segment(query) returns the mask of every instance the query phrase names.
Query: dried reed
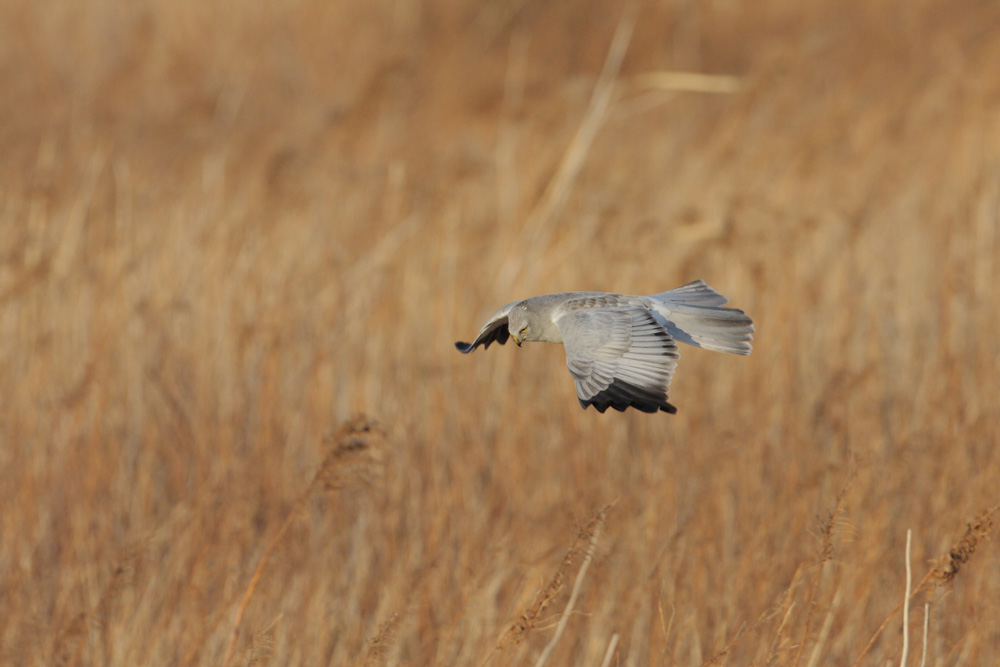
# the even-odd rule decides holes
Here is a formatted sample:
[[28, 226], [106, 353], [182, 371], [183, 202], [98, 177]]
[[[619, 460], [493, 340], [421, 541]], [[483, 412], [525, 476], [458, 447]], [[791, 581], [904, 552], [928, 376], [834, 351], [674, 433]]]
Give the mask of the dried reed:
[[398, 632], [401, 620], [401, 616], [398, 612], [394, 612], [390, 616], [379, 628], [376, 633], [369, 642], [369, 647], [363, 663], [365, 667], [374, 667], [385, 662], [389, 647]]
[[[482, 663], [485, 664], [496, 654], [511, 646], [519, 645], [533, 629], [541, 615], [562, 590], [565, 578], [586, 543], [584, 562], [589, 564], [597, 537], [605, 521], [607, 513], [613, 505], [609, 504], [598, 510], [584, 526], [580, 529], [556, 571], [543, 591], [536, 595], [535, 599], [501, 637], [490, 654]], [[579, 571], [573, 588], [577, 593], [582, 577]], [[581, 564], [582, 573], [586, 573], [586, 568]], [[556, 638], [562, 633], [557, 629]], [[572, 604], [568, 604], [566, 609], [571, 609]], [[563, 618], [569, 612], [564, 611]], [[559, 624], [564, 625], [562, 618]]]
[[534, 667], [542, 667], [548, 660], [563, 634], [570, 614], [575, 605], [578, 596], [586, 573], [592, 560], [598, 538], [608, 511], [612, 505], [607, 505], [599, 511], [591, 521], [592, 527], [588, 531], [590, 536], [583, 560], [577, 574], [571, 593], [570, 598], [561, 616], [555, 632], [536, 662]]
[[993, 516], [1000, 508], [1000, 504], [982, 510], [973, 521], [967, 525], [966, 531], [947, 553], [936, 561], [936, 565], [929, 570], [903, 602], [899, 603], [876, 630], [854, 663], [856, 667], [871, 649], [877, 639], [896, 613], [923, 589], [925, 585], [932, 581], [942, 584], [950, 583], [957, 574], [961, 565], [965, 564], [975, 552], [978, 542], [989, 535], [993, 527]]
[[86, 639], [93, 624], [104, 626], [115, 602], [124, 590], [132, 584], [137, 571], [142, 565], [146, 557], [146, 551], [150, 538], [147, 538], [128, 550], [124, 556], [113, 567], [110, 579], [103, 589], [97, 603], [93, 608], [74, 617], [58, 634], [54, 642], [52, 659], [54, 664], [75, 666], [80, 664], [83, 653], [87, 645]]
[[275, 535], [269, 542], [260, 558], [237, 610], [223, 666], [228, 667], [233, 657], [244, 614], [261, 579], [268, 561], [295, 519], [299, 514], [316, 489], [339, 490], [355, 484], [371, 482], [372, 472], [382, 460], [381, 444], [385, 436], [375, 422], [363, 415], [357, 415], [343, 425], [339, 431], [327, 440], [331, 445], [313, 479], [294, 504]]
[[[612, 664], [692, 663], [721, 649], [715, 663], [850, 664], [873, 635], [872, 605], [895, 595], [899, 559], [885, 557], [885, 533], [903, 515], [924, 536], [940, 533], [940, 508], [992, 506], [998, 473], [996, 408], [1000, 172], [999, 59], [996, 2], [914, 0], [899, 23], [899, 3], [841, 2], [674, 3], [516, 2], [246, 3], [235, 22], [223, 2], [51, 3], [0, 2], [0, 154], [0, 664], [203, 665], [257, 660], [292, 665], [406, 661], [422, 663], [522, 662], [549, 642], [577, 577], [581, 591], [550, 662], [600, 665], [616, 633]], [[566, 403], [568, 378], [532, 358], [562, 352], [540, 347], [459, 364], [446, 340], [496, 299], [564, 289], [657, 290], [698, 277], [709, 279], [762, 324], [759, 344], [745, 364], [693, 351], [676, 381], [693, 410], [671, 424], [627, 414], [602, 419]], [[1000, 652], [1000, 553], [983, 547], [993, 514], [913, 573], [918, 598], [973, 569], [977, 586], [960, 586], [938, 601], [976, 614], [937, 613], [927, 650], [953, 645], [957, 661]], [[349, 446], [335, 463], [314, 450], [331, 416], [372, 410], [405, 436], [385, 470]], [[608, 554], [579, 575], [589, 534], [557, 575], [558, 555], [523, 599], [525, 563], [566, 551], [576, 528], [555, 528], [568, 513], [589, 511], [620, 495], [627, 514], [600, 532]], [[848, 545], [829, 519], [812, 541], [814, 502], [836, 492], [839, 472], [854, 455], [871, 463], [845, 501], [860, 538]], [[860, 662], [899, 663], [899, 643], [881, 629]], [[292, 508], [320, 465], [307, 527]], [[128, 552], [150, 532], [158, 536], [130, 564]], [[380, 476], [377, 492], [340, 493]]]
[[809, 635], [811, 621], [815, 604], [815, 599], [823, 571], [823, 565], [834, 557], [834, 527], [843, 512], [844, 500], [854, 474], [853, 467], [848, 481], [838, 494], [834, 507], [825, 518], [819, 520], [820, 545], [816, 563], [816, 573], [811, 582], [806, 605], [806, 616], [802, 635], [792, 664], [797, 666]]

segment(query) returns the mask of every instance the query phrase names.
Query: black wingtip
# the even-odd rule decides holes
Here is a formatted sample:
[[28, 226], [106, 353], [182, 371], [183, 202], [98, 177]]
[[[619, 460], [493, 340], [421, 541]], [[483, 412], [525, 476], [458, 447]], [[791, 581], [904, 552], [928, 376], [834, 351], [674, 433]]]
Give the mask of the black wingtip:
[[599, 413], [604, 413], [609, 407], [619, 412], [623, 412], [630, 408], [649, 413], [665, 412], [669, 414], [676, 414], [678, 409], [666, 400], [666, 396], [648, 388], [644, 388], [616, 379], [609, 387], [597, 395], [589, 399], [580, 399], [581, 406], [585, 409], [592, 405]]
[[465, 342], [457, 341], [459, 342], [455, 342], [455, 346], [458, 350], [464, 354], [470, 353], [474, 348], [472, 344]]

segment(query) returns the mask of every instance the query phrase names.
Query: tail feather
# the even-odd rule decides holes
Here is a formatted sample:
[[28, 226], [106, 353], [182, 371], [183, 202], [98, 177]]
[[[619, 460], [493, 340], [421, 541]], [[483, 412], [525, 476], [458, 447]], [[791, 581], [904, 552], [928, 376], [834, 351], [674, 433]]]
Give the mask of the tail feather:
[[727, 298], [706, 284], [703, 280], [700, 279], [677, 288], [651, 296], [655, 300], [672, 304], [686, 304], [704, 306], [722, 306], [728, 303]]
[[728, 302], [727, 298], [699, 280], [679, 288], [650, 297], [654, 310], [660, 321], [675, 340], [697, 347], [720, 352], [743, 355], [749, 355], [752, 349], [751, 343], [755, 329], [751, 318], [739, 309], [720, 307]]

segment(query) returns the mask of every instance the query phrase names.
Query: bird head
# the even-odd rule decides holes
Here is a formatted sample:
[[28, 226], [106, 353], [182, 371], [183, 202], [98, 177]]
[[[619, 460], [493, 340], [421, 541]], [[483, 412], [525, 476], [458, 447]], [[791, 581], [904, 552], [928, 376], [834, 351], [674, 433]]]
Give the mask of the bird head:
[[508, 315], [508, 328], [510, 335], [516, 344], [519, 346], [526, 340], [532, 340], [531, 313], [524, 304], [518, 304], [512, 309]]

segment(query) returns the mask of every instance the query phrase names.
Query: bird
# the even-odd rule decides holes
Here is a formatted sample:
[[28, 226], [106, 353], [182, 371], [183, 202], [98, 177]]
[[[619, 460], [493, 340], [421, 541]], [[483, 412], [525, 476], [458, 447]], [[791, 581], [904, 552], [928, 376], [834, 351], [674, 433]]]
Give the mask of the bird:
[[457, 341], [455, 347], [466, 355], [482, 345], [485, 350], [494, 342], [504, 345], [510, 337], [520, 347], [525, 341], [564, 343], [568, 369], [573, 378], [579, 402], [584, 409], [592, 406], [602, 414], [610, 407], [619, 412], [632, 408], [648, 413], [676, 413], [678, 409], [667, 400], [671, 380], [679, 358], [677, 341], [708, 350], [746, 356], [751, 353], [755, 329], [752, 319], [740, 309], [724, 307], [729, 300], [700, 279], [674, 289], [646, 296], [599, 292], [569, 292], [541, 295], [507, 304], [490, 317], [472, 343]]

